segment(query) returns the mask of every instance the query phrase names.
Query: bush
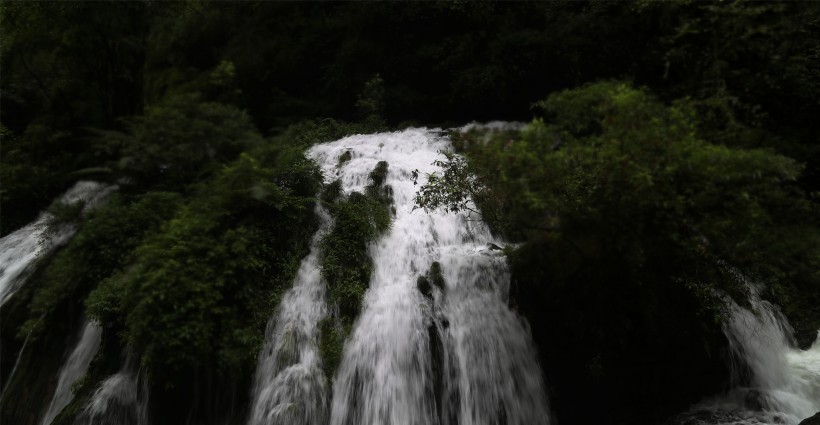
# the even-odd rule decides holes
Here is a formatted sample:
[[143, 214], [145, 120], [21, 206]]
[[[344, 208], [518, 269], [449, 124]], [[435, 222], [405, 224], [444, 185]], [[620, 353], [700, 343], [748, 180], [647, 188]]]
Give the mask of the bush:
[[[817, 208], [795, 185], [802, 166], [789, 158], [761, 149], [742, 149], [713, 144], [698, 137], [698, 118], [686, 100], [665, 106], [648, 92], [619, 82], [603, 82], [554, 94], [537, 105], [546, 111], [546, 119], [536, 119], [520, 134], [472, 132], [453, 136], [470, 161], [453, 156], [443, 162], [444, 172], [421, 190], [416, 202], [424, 208], [463, 209], [473, 198], [495, 230], [526, 243], [510, 255], [515, 302], [532, 323], [535, 340], [544, 347], [557, 340], [574, 347], [569, 353], [542, 352], [548, 382], [560, 387], [567, 403], [556, 408], [577, 412], [571, 401], [598, 397], [603, 416], [583, 416], [589, 421], [633, 415], [629, 406], [650, 401], [655, 408], [645, 415], [669, 414], [720, 388], [729, 371], [717, 354], [727, 346], [719, 327], [725, 306], [720, 294], [729, 294], [744, 304], [747, 288], [730, 271], [735, 267], [787, 299], [797, 293], [815, 300], [820, 287], [820, 228]], [[785, 311], [812, 311], [792, 298]], [[626, 381], [637, 383], [634, 391], [613, 390]], [[709, 369], [711, 379], [692, 381]], [[637, 367], [644, 361], [656, 362], [652, 368]], [[676, 382], [674, 390], [661, 383]]]
[[233, 160], [242, 151], [261, 144], [262, 140], [246, 113], [232, 106], [211, 102], [202, 102], [195, 93], [169, 97], [162, 102], [146, 108], [145, 113], [127, 122], [127, 132], [122, 134], [107, 131], [99, 143], [102, 149], [120, 151], [118, 167], [131, 183], [144, 188], [158, 188], [166, 190], [181, 190], [219, 170], [220, 166]]
[[315, 164], [305, 158], [298, 149], [285, 149], [269, 145], [242, 155], [212, 179], [199, 185], [196, 196], [157, 234], [142, 243], [136, 250], [130, 266], [101, 285], [89, 299], [88, 312], [97, 320], [122, 324], [127, 342], [133, 345], [142, 355], [142, 364], [150, 370], [153, 379], [171, 386], [181, 383], [182, 376], [202, 368], [215, 368], [218, 374], [236, 373], [252, 369], [267, 319], [277, 295], [290, 281], [306, 248], [306, 242], [316, 226], [311, 210], [321, 177]]
[[66, 302], [81, 302], [96, 285], [126, 265], [129, 255], [138, 246], [145, 236], [157, 230], [161, 224], [171, 217], [179, 206], [181, 200], [179, 195], [165, 192], [152, 192], [134, 199], [114, 194], [109, 202], [90, 212], [88, 218], [66, 248], [58, 252], [53, 260], [46, 265], [42, 283], [35, 294], [30, 307], [30, 318], [20, 333], [25, 334], [32, 329], [38, 332], [49, 322], [49, 318], [58, 304]]

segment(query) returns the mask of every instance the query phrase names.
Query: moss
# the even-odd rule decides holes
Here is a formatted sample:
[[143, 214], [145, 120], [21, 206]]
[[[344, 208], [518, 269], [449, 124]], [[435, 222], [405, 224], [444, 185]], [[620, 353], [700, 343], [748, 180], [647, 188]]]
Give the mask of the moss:
[[344, 323], [336, 317], [328, 316], [319, 323], [319, 327], [321, 336], [320, 341], [320, 354], [323, 360], [323, 369], [329, 382], [332, 379], [341, 361], [344, 347], [344, 343], [352, 328], [352, 323]]
[[431, 281], [431, 283], [440, 289], [444, 289], [445, 283], [442, 273], [441, 264], [438, 262], [433, 262], [428, 273], [429, 278]]
[[372, 187], [382, 187], [385, 181], [388, 171], [388, 163], [385, 161], [379, 161], [376, 166], [371, 172], [369, 176], [372, 182]]
[[337, 167], [341, 167], [344, 164], [352, 159], [352, 152], [348, 150], [349, 151], [345, 151], [342, 155], [341, 154], [338, 160]]
[[342, 195], [341, 180], [338, 179], [325, 186], [323, 190], [320, 195], [320, 200], [327, 204], [331, 204], [334, 202]]
[[73, 398], [70, 402], [53, 421], [51, 425], [72, 425], [77, 417], [89, 403], [95, 391], [105, 379], [119, 371], [122, 367], [121, 342], [112, 328], [104, 330], [97, 354], [89, 366], [87, 373], [72, 386]]
[[417, 287], [422, 294], [427, 297], [432, 297], [433, 286], [437, 287], [441, 290], [443, 290], [445, 286], [445, 281], [442, 274], [440, 262], [433, 262], [427, 273], [418, 277], [417, 282]]
[[336, 220], [334, 227], [321, 241], [321, 272], [328, 285], [329, 302], [335, 306], [336, 313], [322, 322], [322, 353], [326, 374], [330, 380], [333, 375], [340, 359], [342, 345], [347, 333], [360, 312], [362, 299], [368, 287], [373, 266], [367, 250], [368, 245], [389, 228], [392, 217], [390, 206], [392, 202], [392, 193], [388, 186], [384, 185], [388, 164], [382, 160], [370, 174], [371, 182], [365, 189], [365, 194], [354, 192], [343, 198], [336, 193], [341, 191], [336, 182], [328, 185], [323, 194], [323, 198], [334, 200], [329, 209]]
[[47, 233], [51, 233], [55, 232], [64, 225], [75, 224], [79, 222], [81, 218], [82, 212], [85, 206], [85, 201], [80, 200], [80, 201], [70, 203], [59, 201], [52, 204], [47, 210], [51, 215], [46, 224], [46, 229]]
[[417, 287], [420, 292], [426, 297], [432, 297], [432, 286], [430, 280], [424, 275], [418, 277], [417, 282]]
[[276, 353], [277, 362], [283, 369], [298, 362], [299, 358], [299, 348], [296, 333], [292, 327], [290, 327], [284, 331], [280, 338], [281, 343]]

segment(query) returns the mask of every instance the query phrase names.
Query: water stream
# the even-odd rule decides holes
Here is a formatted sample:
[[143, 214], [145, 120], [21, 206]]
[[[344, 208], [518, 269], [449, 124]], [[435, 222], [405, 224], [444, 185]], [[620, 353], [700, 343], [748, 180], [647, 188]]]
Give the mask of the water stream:
[[[440, 152], [450, 149], [449, 141], [438, 130], [408, 129], [400, 132], [350, 136], [334, 142], [314, 146], [308, 153], [320, 164], [327, 180], [340, 179], [345, 192], [362, 191], [368, 183], [368, 176], [379, 161], [387, 161], [390, 166], [385, 184], [392, 187], [396, 213], [391, 229], [370, 247], [374, 270], [360, 316], [346, 342], [342, 362], [334, 380], [330, 425], [366, 425], [389, 424], [427, 425], [436, 423], [532, 425], [549, 423], [547, 400], [535, 351], [527, 326], [506, 304], [509, 277], [504, 259], [486, 247], [493, 242], [501, 245], [478, 218], [464, 214], [440, 214], [414, 210], [413, 198], [417, 188], [411, 180], [412, 171], [419, 170], [423, 185], [424, 175], [439, 170], [431, 163], [444, 157]], [[432, 303], [417, 290], [417, 278], [428, 271], [435, 260], [442, 263], [446, 285], [442, 290], [437, 289]], [[352, 158], [339, 166], [339, 157], [349, 151]]]
[[315, 212], [320, 219], [320, 228], [312, 238], [309, 255], [303, 259], [292, 287], [285, 295], [267, 326], [265, 346], [260, 354], [255, 376], [250, 425], [285, 424], [322, 424], [326, 422], [328, 390], [318, 351], [318, 322], [326, 316], [325, 289], [319, 266], [319, 242], [332, 223], [326, 210], [317, 204]]
[[141, 374], [137, 366], [138, 360], [134, 354], [129, 350], [124, 366], [119, 372], [106, 378], [96, 389], [89, 402], [75, 420], [73, 425], [148, 425], [148, 393], [147, 382]]
[[680, 423], [688, 425], [730, 425], [777, 424], [794, 425], [820, 411], [820, 331], [818, 338], [808, 350], [802, 350], [796, 347], [791, 326], [777, 307], [760, 298], [756, 285], [747, 284], [750, 290], [750, 308], [745, 308], [728, 299], [730, 315], [724, 326], [724, 332], [728, 338], [734, 361], [732, 387], [730, 391], [704, 401], [685, 414]]
[[[546, 391], [527, 322], [508, 306], [510, 275], [506, 260], [498, 247], [506, 244], [493, 235], [479, 217], [471, 213], [444, 214], [414, 209], [416, 187], [410, 177], [418, 170], [421, 185], [427, 174], [440, 171], [433, 163], [452, 147], [440, 130], [413, 128], [398, 132], [351, 136], [312, 147], [308, 153], [320, 166], [328, 182], [339, 179], [343, 192], [363, 191], [370, 182], [369, 175], [381, 160], [389, 164], [385, 185], [391, 187], [395, 215], [389, 231], [368, 247], [374, 268], [361, 311], [345, 344], [341, 363], [334, 377], [325, 377], [319, 352], [319, 322], [329, 314], [325, 284], [320, 271], [320, 241], [334, 224], [328, 212], [318, 203], [313, 211], [321, 222], [293, 283], [268, 323], [265, 344], [259, 355], [252, 391], [248, 425], [547, 425], [551, 421]], [[788, 322], [777, 308], [760, 297], [755, 286], [750, 284], [750, 307], [743, 307], [727, 299], [730, 313], [724, 327], [736, 365], [731, 391], [703, 401], [673, 421], [680, 425], [778, 424], [795, 425], [820, 410], [820, 336], [809, 350], [797, 349]], [[147, 425], [148, 389], [131, 352], [121, 370], [103, 381], [74, 422], [78, 425], [112, 424]], [[51, 215], [44, 211], [36, 221], [0, 239], [0, 304], [8, 300], [23, 283], [35, 259], [66, 242], [77, 229], [70, 224], [45, 232]], [[72, 400], [71, 386], [85, 373], [98, 348], [101, 330], [95, 325], [86, 322], [78, 342], [60, 370], [57, 387], [41, 424], [49, 425]], [[84, 201], [86, 210], [100, 203], [115, 187], [81, 181], [58, 200], [67, 203]], [[433, 285], [424, 293], [419, 289], [419, 276], [429, 276], [432, 269], [441, 270], [441, 286]]]
[[[50, 231], [47, 227], [48, 222], [54, 218], [49, 212], [43, 211], [35, 221], [7, 235], [0, 240], [0, 305], [6, 302], [23, 283], [29, 267], [36, 259], [68, 241], [77, 230], [75, 225], [64, 225]], [[94, 208], [106, 198], [117, 187], [89, 181], [79, 181], [56, 201], [68, 204], [79, 202], [84, 202], [84, 211]]]
[[70, 403], [73, 398], [72, 385], [84, 376], [99, 347], [102, 330], [99, 326], [91, 322], [86, 322], [82, 329], [82, 333], [77, 344], [60, 370], [59, 374], [58, 383], [46, 413], [41, 423], [43, 425], [49, 425], [62, 410], [66, 406]]

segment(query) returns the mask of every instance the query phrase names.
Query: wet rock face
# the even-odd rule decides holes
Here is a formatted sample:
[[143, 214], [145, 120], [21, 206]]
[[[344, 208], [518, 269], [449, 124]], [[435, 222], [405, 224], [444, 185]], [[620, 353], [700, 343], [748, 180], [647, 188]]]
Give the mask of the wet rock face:
[[819, 412], [813, 416], [801, 421], [799, 425], [820, 425], [820, 412]]
[[799, 330], [795, 330], [795, 339], [799, 348], [803, 350], [807, 350], [811, 347], [814, 342], [818, 337], [818, 332], [814, 330], [810, 329], [801, 331]]

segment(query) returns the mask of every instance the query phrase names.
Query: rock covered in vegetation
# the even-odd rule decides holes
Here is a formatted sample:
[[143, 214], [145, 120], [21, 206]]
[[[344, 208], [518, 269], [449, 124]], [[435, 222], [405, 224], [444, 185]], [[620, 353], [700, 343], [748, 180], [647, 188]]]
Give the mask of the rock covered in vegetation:
[[[336, 313], [323, 319], [319, 325], [321, 334], [320, 349], [327, 378], [332, 379], [341, 359], [344, 340], [351, 330], [353, 323], [360, 312], [363, 296], [369, 285], [372, 271], [372, 261], [367, 250], [369, 244], [389, 228], [392, 217], [390, 208], [392, 201], [392, 192], [390, 187], [384, 184], [389, 164], [385, 161], [379, 161], [369, 175], [370, 182], [365, 188], [364, 193], [354, 192], [346, 195], [342, 193], [341, 182], [336, 180], [326, 186], [319, 197], [326, 203], [335, 221], [333, 228], [321, 241], [321, 272], [328, 285], [329, 301]], [[340, 165], [349, 160], [350, 151], [346, 151], [341, 157], [349, 157], [346, 161], [339, 161]]]
[[[710, 393], [717, 393], [730, 376], [725, 354], [728, 344], [720, 326], [725, 313], [724, 293], [744, 304], [747, 283], [731, 271], [736, 266], [766, 285], [768, 295], [783, 306], [800, 330], [816, 328], [820, 316], [807, 301], [820, 296], [820, 277], [812, 271], [820, 268], [820, 212], [816, 203], [794, 188], [803, 167], [793, 159], [764, 150], [712, 143], [699, 128], [703, 123], [690, 102], [663, 103], [646, 90], [610, 80], [554, 94], [537, 105], [546, 112], [521, 133], [470, 131], [453, 135], [468, 160], [450, 155], [441, 176], [430, 178], [415, 200], [422, 207], [455, 211], [480, 207], [484, 219], [499, 232], [524, 243], [510, 255], [515, 302], [532, 324], [534, 337], [541, 348], [559, 340], [573, 350], [541, 350], [546, 381], [563, 389], [555, 407], [559, 413], [590, 421], [623, 421], [636, 416], [629, 406], [650, 401], [654, 408], [640, 412], [645, 422], [683, 409]], [[602, 408], [594, 412], [582, 408], [592, 397]], [[624, 389], [620, 382], [641, 383]], [[664, 382], [677, 382], [671, 390]]]

